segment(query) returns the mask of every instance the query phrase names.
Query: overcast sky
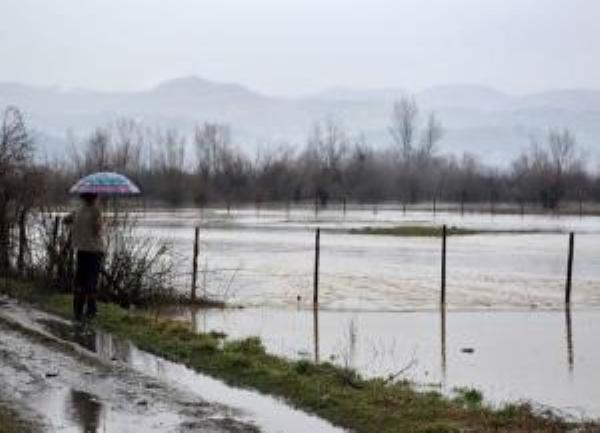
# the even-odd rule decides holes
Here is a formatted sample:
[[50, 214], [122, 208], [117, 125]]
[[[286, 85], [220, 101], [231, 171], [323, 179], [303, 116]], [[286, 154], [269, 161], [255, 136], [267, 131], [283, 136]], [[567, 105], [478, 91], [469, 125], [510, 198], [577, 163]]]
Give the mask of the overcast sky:
[[266, 93], [295, 95], [317, 91], [332, 86], [375, 88], [392, 86], [417, 91], [436, 84], [473, 83], [493, 86], [510, 93], [524, 93], [555, 88], [587, 87], [600, 89], [600, 0], [129, 0], [0, 0], [0, 81], [17, 81], [31, 84], [89, 88], [103, 90], [135, 90], [150, 87], [163, 80], [191, 74], [218, 81], [237, 82]]

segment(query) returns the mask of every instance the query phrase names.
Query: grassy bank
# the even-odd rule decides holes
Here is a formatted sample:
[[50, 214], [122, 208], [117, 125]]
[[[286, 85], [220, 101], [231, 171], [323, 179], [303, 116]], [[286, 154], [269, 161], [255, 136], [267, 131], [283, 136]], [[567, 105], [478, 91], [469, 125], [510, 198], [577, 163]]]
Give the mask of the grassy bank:
[[[372, 235], [380, 235], [406, 237], [440, 237], [442, 234], [442, 228], [438, 226], [395, 226], [393, 227], [367, 227], [349, 230], [351, 234]], [[465, 236], [483, 234], [524, 234], [549, 233], [538, 230], [477, 230], [460, 228], [453, 226], [447, 228], [447, 236]]]
[[40, 427], [30, 422], [24, 420], [19, 414], [19, 413], [0, 401], [0, 433], [31, 433], [41, 431]]
[[[567, 432], [577, 427], [579, 431], [600, 431], [598, 425], [574, 426], [549, 414], [536, 414], [529, 405], [510, 405], [498, 410], [491, 409], [482, 404], [480, 394], [472, 390], [461, 390], [454, 399], [445, 398], [436, 392], [418, 392], [407, 382], [387, 382], [383, 379], [364, 379], [354, 372], [325, 363], [316, 365], [308, 361], [292, 361], [267, 354], [259, 339], [253, 338], [236, 341], [230, 341], [217, 334], [196, 334], [183, 323], [158, 319], [142, 313], [130, 313], [115, 306], [102, 304], [97, 321], [98, 326], [120, 337], [130, 339], [142, 349], [183, 364], [198, 371], [221, 379], [232, 385], [253, 389], [283, 398], [292, 405], [318, 415], [338, 425], [360, 432], [370, 433], [405, 432], [457, 432], [461, 431], [528, 432]], [[69, 318], [71, 301], [67, 295], [43, 295], [29, 284], [11, 284], [6, 291], [13, 295], [37, 302], [40, 308]], [[0, 282], [0, 288], [7, 287]]]

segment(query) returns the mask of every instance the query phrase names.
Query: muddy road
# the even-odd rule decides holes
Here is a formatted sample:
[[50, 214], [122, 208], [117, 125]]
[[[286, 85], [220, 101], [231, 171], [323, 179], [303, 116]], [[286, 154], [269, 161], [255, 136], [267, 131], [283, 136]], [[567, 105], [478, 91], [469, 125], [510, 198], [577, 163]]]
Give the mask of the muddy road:
[[76, 352], [61, 343], [21, 329], [9, 320], [3, 317], [0, 321], [0, 385], [4, 399], [10, 399], [25, 417], [40, 424], [43, 431], [64, 432], [227, 432], [258, 431], [256, 427], [236, 419], [235, 410], [207, 402], [195, 395], [173, 388], [162, 382], [135, 372], [115, 361], [111, 365], [83, 352]]
[[119, 340], [109, 334], [53, 316], [6, 298], [0, 298], [0, 401], [7, 401], [28, 420], [41, 426], [41, 431], [56, 432], [184, 432], [262, 432], [269, 433], [310, 431], [324, 433], [339, 433], [343, 431], [320, 419], [287, 406], [279, 400], [250, 391], [235, 388], [182, 366], [140, 350], [130, 342]]

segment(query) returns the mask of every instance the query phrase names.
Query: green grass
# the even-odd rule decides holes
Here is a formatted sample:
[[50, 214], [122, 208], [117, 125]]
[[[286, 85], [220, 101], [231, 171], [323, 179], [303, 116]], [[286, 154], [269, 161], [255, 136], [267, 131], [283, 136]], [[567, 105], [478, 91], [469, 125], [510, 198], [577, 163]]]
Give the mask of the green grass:
[[17, 412], [0, 402], [0, 433], [30, 433], [39, 431], [39, 428], [31, 423], [24, 420]]
[[[102, 304], [95, 324], [101, 328], [123, 338], [129, 339], [142, 349], [183, 364], [198, 371], [223, 380], [231, 385], [248, 388], [283, 398], [290, 404], [354, 431], [367, 433], [492, 431], [497, 432], [564, 432], [572, 430], [574, 426], [550, 414], [538, 415], [527, 405], [511, 405], [499, 410], [492, 409], [483, 404], [481, 394], [474, 390], [458, 390], [456, 398], [447, 398], [436, 392], [417, 392], [408, 382], [388, 383], [383, 379], [364, 379], [352, 370], [337, 367], [329, 363], [314, 364], [305, 360], [294, 361], [267, 354], [259, 338], [228, 340], [223, 335], [196, 334], [184, 323], [160, 319], [141, 313], [131, 313], [113, 305]], [[27, 285], [20, 284], [27, 298], [37, 297], [40, 308], [70, 318], [71, 298], [66, 295], [36, 295]], [[600, 431], [598, 425], [589, 425], [585, 431]], [[18, 296], [20, 289], [14, 288], [11, 293]]]
[[[439, 237], [442, 233], [442, 228], [433, 226], [397, 226], [393, 227], [366, 227], [358, 229], [351, 229], [350, 234], [382, 235], [412, 237]], [[447, 228], [447, 235], [451, 236], [458, 235], [471, 235], [481, 233], [473, 230], [461, 229], [454, 227]]]
[[[350, 234], [373, 235], [380, 235], [406, 237], [441, 237], [442, 233], [442, 227], [438, 226], [405, 226], [383, 227], [366, 227], [350, 230]], [[447, 228], [447, 236], [465, 236], [483, 234], [528, 234], [543, 233], [538, 230], [477, 230], [460, 228], [453, 226]]]
[[454, 400], [468, 407], [472, 408], [476, 408], [481, 406], [483, 402], [483, 394], [478, 390], [473, 388], [463, 387], [459, 387], [454, 390], [457, 396]]

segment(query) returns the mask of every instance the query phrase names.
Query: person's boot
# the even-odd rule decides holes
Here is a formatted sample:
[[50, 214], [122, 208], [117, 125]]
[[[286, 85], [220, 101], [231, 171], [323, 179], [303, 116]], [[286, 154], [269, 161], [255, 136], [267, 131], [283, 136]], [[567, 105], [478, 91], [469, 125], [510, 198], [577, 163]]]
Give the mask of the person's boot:
[[82, 320], [84, 303], [83, 295], [79, 292], [75, 292], [73, 295], [73, 307], [74, 317], [76, 321], [80, 321]]
[[96, 295], [92, 293], [93, 294], [87, 294], [86, 311], [86, 317], [90, 319], [96, 318], [97, 310]]

